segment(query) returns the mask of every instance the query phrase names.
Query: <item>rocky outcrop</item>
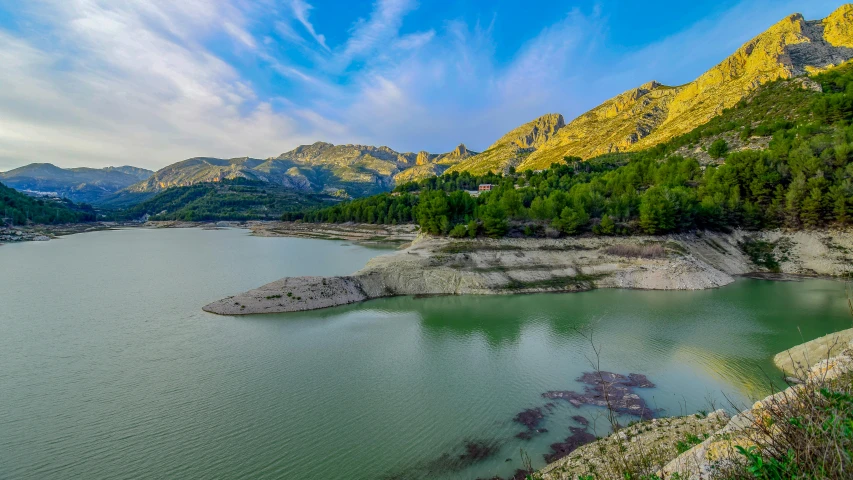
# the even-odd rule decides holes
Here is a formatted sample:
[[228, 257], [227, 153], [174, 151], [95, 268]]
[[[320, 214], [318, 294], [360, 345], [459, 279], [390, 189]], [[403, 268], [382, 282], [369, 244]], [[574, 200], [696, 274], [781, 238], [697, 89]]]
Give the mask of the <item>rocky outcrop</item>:
[[[772, 416], [771, 412], [801, 401], [811, 388], [813, 390], [853, 370], [853, 342], [837, 344], [837, 349], [809, 368], [799, 370], [803, 382], [766, 397], [731, 418], [724, 410], [715, 411], [706, 417], [700, 414], [679, 417], [654, 419], [632, 425], [608, 436], [579, 448], [563, 458], [549, 464], [532, 477], [544, 480], [571, 480], [588, 475], [594, 475], [598, 478], [623, 478], [622, 468], [627, 467], [649, 477], [671, 479], [709, 480], [720, 477], [720, 469], [743, 460], [736, 447], [747, 448], [773, 440], [765, 437], [778, 429], [756, 427], [760, 424], [767, 424]], [[699, 443], [682, 453], [684, 442], [688, 437]], [[615, 458], [620, 465], [614, 467]]]
[[563, 116], [559, 114], [546, 114], [511, 131], [502, 137], [485, 151], [468, 159], [452, 167], [447, 171], [468, 171], [474, 174], [483, 174], [491, 171], [496, 173], [505, 172], [511, 167], [518, 165], [529, 155], [537, 149], [548, 143], [566, 125]]
[[845, 4], [824, 20], [806, 21], [801, 14], [790, 15], [745, 44], [725, 60], [686, 85], [669, 87], [653, 81], [615, 97], [573, 120], [543, 144], [536, 146], [517, 167], [517, 169], [543, 169], [567, 156], [587, 158], [606, 153], [644, 149], [688, 132], [701, 125], [747, 96], [761, 85], [775, 80], [813, 73], [850, 60], [853, 55], [853, 6]]
[[774, 363], [777, 367], [788, 375], [796, 375], [818, 361], [835, 356], [851, 342], [853, 342], [853, 328], [832, 333], [791, 348], [774, 356]]
[[452, 151], [446, 154], [432, 155], [422, 151], [417, 155], [415, 166], [406, 169], [395, 175], [394, 180], [396, 184], [400, 184], [419, 180], [443, 174], [447, 170], [453, 166], [477, 154], [467, 149], [464, 144], [460, 144]]
[[[767, 232], [760, 234], [741, 232], [729, 234], [711, 233], [654, 237], [600, 237], [552, 239], [455, 240], [423, 237], [404, 250], [374, 258], [365, 268], [351, 276], [336, 277], [332, 280], [343, 287], [339, 296], [327, 291], [320, 277], [291, 278], [286, 284], [288, 292], [278, 282], [205, 306], [206, 311], [224, 314], [244, 314], [306, 310], [350, 303], [371, 298], [400, 295], [512, 294], [519, 293], [584, 291], [594, 288], [619, 288], [673, 290], [693, 290], [719, 287], [734, 282], [734, 276], [761, 270], [742, 252], [740, 244], [746, 241], [763, 241], [776, 246], [788, 258], [781, 263], [783, 272], [792, 274], [837, 275], [853, 270], [853, 234], [839, 231], [832, 233], [802, 233]], [[633, 247], [647, 246], [653, 243], [660, 245], [662, 253], [653, 259], [632, 256]], [[275, 296], [293, 293], [285, 303]], [[314, 290], [328, 294], [311, 295]]]
[[551, 462], [532, 477], [543, 480], [574, 480], [588, 476], [595, 478], [621, 478], [618, 466], [614, 465], [613, 459], [617, 458], [632, 467], [652, 473], [664, 467], [669, 461], [677, 456], [679, 446], [689, 436], [703, 439], [727, 424], [729, 415], [723, 410], [718, 410], [706, 416], [698, 414], [679, 417], [657, 418], [635, 423], [622, 429], [616, 434], [610, 435], [576, 449], [563, 458]]
[[826, 357], [801, 373], [799, 383], [782, 391], [766, 397], [732, 418], [726, 425], [702, 442], [667, 463], [658, 473], [662, 478], [686, 478], [698, 480], [711, 480], [720, 468], [743, 460], [736, 447], [748, 448], [762, 444], [772, 443], [773, 435], [778, 435], [778, 429], [760, 427], [773, 421], [773, 415], [768, 412], [776, 411], [790, 404], [796, 404], [803, 401], [804, 396], [810, 395], [809, 390], [817, 390], [828, 381], [835, 379], [853, 370], [853, 343], [840, 344], [831, 357]]

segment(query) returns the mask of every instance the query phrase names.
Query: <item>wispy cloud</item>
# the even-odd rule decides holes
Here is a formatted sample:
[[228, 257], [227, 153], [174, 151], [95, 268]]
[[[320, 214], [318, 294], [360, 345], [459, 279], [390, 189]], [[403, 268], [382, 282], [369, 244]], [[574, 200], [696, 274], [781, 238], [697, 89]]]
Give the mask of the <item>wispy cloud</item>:
[[416, 7], [416, 2], [412, 0], [377, 0], [369, 19], [359, 19], [352, 28], [352, 34], [346, 44], [342, 57], [348, 60], [354, 58], [362, 58], [378, 49], [383, 45], [396, 39], [402, 24], [403, 17]]
[[[222, 31], [245, 47], [257, 47], [257, 42], [246, 31], [236, 7], [215, 1], [168, 2], [123, 2], [121, 7], [85, 0], [66, 0], [44, 3], [44, 9], [34, 12], [50, 22], [51, 34], [74, 49], [49, 49], [7, 33], [0, 34], [0, 53], [6, 66], [1, 71], [0, 108], [4, 121], [0, 131], [0, 160], [7, 168], [31, 161], [53, 161], [65, 165], [133, 163], [156, 168], [190, 156], [207, 155], [217, 156], [270, 155], [296, 143], [306, 143], [327, 135], [343, 140], [338, 124], [319, 117], [274, 109], [269, 99], [260, 98], [251, 84], [242, 78], [239, 71], [203, 47], [203, 39]], [[225, 15], [232, 22], [218, 23]]]
[[361, 19], [353, 18], [343, 35], [324, 35], [319, 13], [323, 4], [309, 0], [122, 0], [40, 0], [19, 7], [20, 30], [0, 32], [0, 171], [34, 161], [48, 161], [64, 165], [134, 164], [155, 168], [192, 156], [271, 156], [312, 141], [383, 144], [399, 150], [447, 151], [460, 142], [482, 150], [507, 131], [544, 113], [560, 112], [570, 118], [621, 92], [654, 78], [669, 83], [688, 81], [787, 13], [800, 10], [811, 19], [834, 9], [835, 0], [746, 0], [713, 17], [665, 34], [657, 42], [629, 51], [611, 52], [607, 41], [611, 26], [605, 8], [569, 9], [508, 50], [495, 36], [498, 25], [516, 24], [509, 13], [500, 11], [424, 22], [411, 20], [420, 8], [415, 0], [376, 0]]
[[324, 35], [317, 33], [313, 24], [309, 20], [309, 12], [314, 7], [303, 0], [292, 0], [291, 5], [295, 18], [301, 23], [311, 36], [315, 39], [318, 44], [328, 51], [329, 47], [326, 45], [326, 41]]

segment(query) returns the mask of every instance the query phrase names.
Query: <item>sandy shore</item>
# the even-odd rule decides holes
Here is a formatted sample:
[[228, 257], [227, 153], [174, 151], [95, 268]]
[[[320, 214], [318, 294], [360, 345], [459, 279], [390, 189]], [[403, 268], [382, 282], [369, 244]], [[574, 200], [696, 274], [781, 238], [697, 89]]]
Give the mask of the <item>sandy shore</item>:
[[[734, 281], [735, 276], [767, 270], [752, 263], [740, 245], [748, 239], [765, 242], [772, 246], [784, 275], [840, 277], [853, 271], [853, 231], [801, 232], [736, 232], [728, 234], [706, 232], [658, 237], [584, 237], [560, 239], [498, 239], [457, 240], [421, 236], [405, 249], [375, 258], [362, 270], [349, 276], [335, 277], [297, 277], [280, 280], [247, 292], [206, 305], [203, 310], [213, 313], [231, 315], [301, 311], [353, 303], [373, 298], [400, 295], [502, 294], [581, 291], [596, 288], [619, 288], [669, 290], [694, 290], [720, 287]], [[629, 253], [652, 245], [658, 254], [651, 258], [639, 258]]]

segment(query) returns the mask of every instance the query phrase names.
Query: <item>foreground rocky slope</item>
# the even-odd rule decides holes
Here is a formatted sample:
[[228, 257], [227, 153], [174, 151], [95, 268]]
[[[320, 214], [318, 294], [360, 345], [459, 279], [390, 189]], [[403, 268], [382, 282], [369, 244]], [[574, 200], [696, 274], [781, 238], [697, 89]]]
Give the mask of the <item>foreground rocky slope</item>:
[[[796, 405], [829, 383], [853, 371], [853, 343], [838, 339], [850, 337], [850, 330], [805, 343], [792, 349], [798, 352], [823, 350], [822, 355], [813, 357], [810, 362], [797, 367], [797, 384], [763, 399], [730, 418], [724, 410], [717, 410], [706, 417], [700, 414], [683, 417], [653, 419], [635, 424], [609, 436], [580, 447], [528, 477], [540, 480], [571, 480], [587, 475], [597, 479], [623, 478], [625, 469], [644, 475], [657, 475], [653, 478], [691, 480], [708, 480], [727, 477], [721, 471], [743, 462], [744, 458], [736, 449], [772, 444], [772, 436], [781, 434], [775, 429], [761, 427], [769, 419], [797, 409]], [[824, 349], [827, 338], [832, 338], [832, 348]], [[787, 357], [790, 351], [779, 353], [776, 359]], [[687, 450], [685, 440], [695, 444]], [[776, 361], [782, 369], [785, 365]]]
[[750, 232], [686, 234], [663, 237], [604, 237], [549, 239], [454, 240], [427, 237], [396, 253], [375, 258], [362, 270], [351, 276], [339, 277], [300, 277], [283, 279], [250, 291], [209, 304], [203, 308], [212, 313], [233, 315], [311, 310], [393, 295], [431, 295], [498, 294], [581, 291], [596, 288], [620, 288], [678, 290], [715, 288], [734, 282], [734, 276], [767, 269], [753, 263], [743, 250], [743, 245], [759, 245], [778, 259], [780, 272], [789, 274], [839, 276], [853, 271], [853, 231], [838, 231], [825, 233], [768, 231], [760, 233]]

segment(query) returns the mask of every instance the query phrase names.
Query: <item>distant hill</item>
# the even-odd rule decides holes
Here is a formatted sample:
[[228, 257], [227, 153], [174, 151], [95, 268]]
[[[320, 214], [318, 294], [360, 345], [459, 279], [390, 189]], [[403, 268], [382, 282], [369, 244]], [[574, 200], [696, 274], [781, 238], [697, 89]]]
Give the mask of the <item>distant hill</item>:
[[328, 143], [318, 142], [311, 145], [304, 145], [273, 158], [259, 159], [246, 157], [227, 159], [204, 157], [191, 158], [168, 166], [154, 173], [151, 177], [128, 188], [127, 192], [137, 193], [156, 192], [175, 186], [187, 186], [239, 178], [268, 183], [307, 193], [322, 193], [346, 197], [360, 197], [392, 189], [396, 182], [414, 180], [443, 173], [447, 168], [475, 154], [462, 145], [447, 154], [411, 153], [399, 153], [389, 148], [359, 145], [335, 145]]
[[506, 171], [510, 168], [541, 170], [571, 155], [585, 159], [608, 153], [636, 151], [659, 144], [686, 133], [705, 123], [748, 96], [760, 86], [778, 79], [786, 79], [818, 72], [853, 59], [853, 5], [847, 3], [823, 20], [806, 21], [801, 14], [790, 15], [745, 44], [730, 56], [688, 84], [673, 87], [652, 81], [616, 96], [566, 124], [554, 114], [543, 116], [510, 132], [484, 152], [453, 167], [448, 172], [467, 171], [480, 175], [488, 170]]
[[21, 225], [30, 223], [43, 224], [73, 223], [77, 222], [92, 221], [96, 220], [96, 215], [92, 207], [75, 205], [71, 200], [56, 198], [35, 198], [8, 187], [0, 183], [0, 225]]
[[224, 220], [277, 219], [284, 213], [331, 205], [341, 200], [327, 195], [295, 191], [290, 188], [264, 181], [236, 178], [187, 186], [171, 187], [157, 193], [140, 203], [125, 210], [118, 214], [128, 219], [137, 219], [146, 215], [155, 220], [174, 220], [197, 221]]
[[108, 167], [100, 169], [92, 168], [61, 168], [49, 163], [35, 163], [6, 172], [0, 173], [0, 180], [8, 186], [20, 191], [26, 191], [66, 198], [78, 203], [94, 203], [150, 176], [154, 172], [131, 166], [115, 167]]

